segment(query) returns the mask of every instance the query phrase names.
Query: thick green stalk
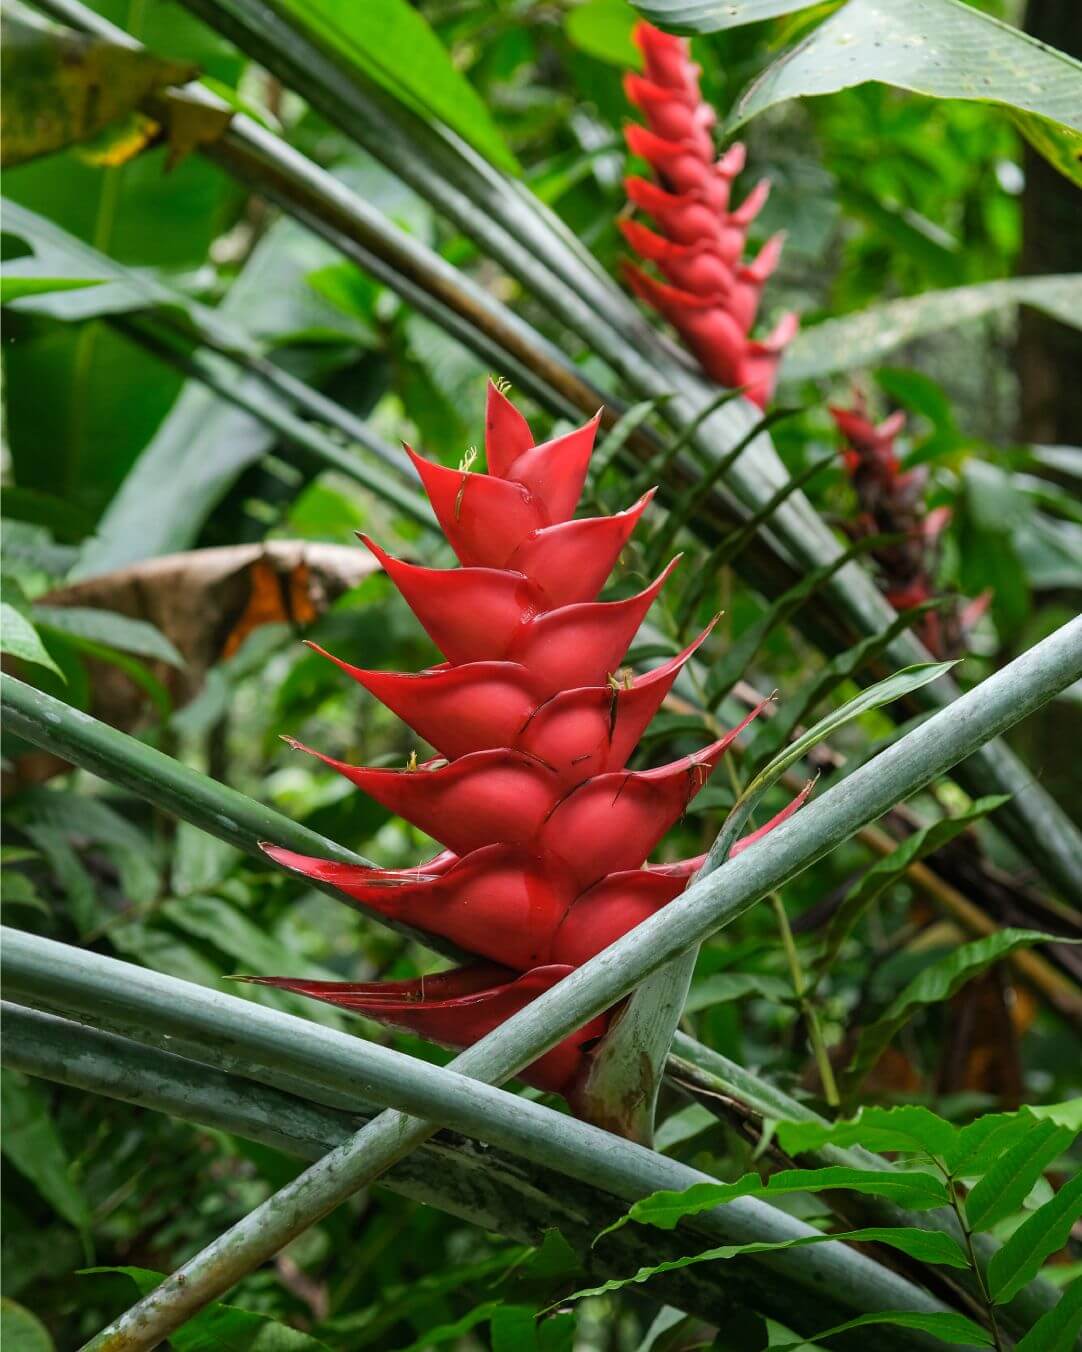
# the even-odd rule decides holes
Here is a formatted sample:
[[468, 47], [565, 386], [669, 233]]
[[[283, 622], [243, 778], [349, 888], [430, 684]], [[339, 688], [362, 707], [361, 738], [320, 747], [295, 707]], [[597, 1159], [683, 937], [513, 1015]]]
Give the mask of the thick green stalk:
[[[305, 1161], [317, 1160], [357, 1130], [358, 1114], [284, 1092], [141, 1043], [19, 1005], [3, 1003], [3, 1065], [80, 1090], [110, 1097], [256, 1142]], [[677, 1257], [686, 1250], [686, 1237], [627, 1227], [595, 1249], [596, 1235], [624, 1211], [625, 1205], [599, 1187], [450, 1133], [426, 1144], [380, 1180], [388, 1190], [520, 1243], [536, 1245], [555, 1227], [578, 1254], [584, 1278], [598, 1282], [625, 1275], [648, 1263]], [[699, 1267], [657, 1278], [652, 1287], [657, 1299], [711, 1321], [731, 1309], [756, 1307], [765, 1283], [779, 1284], [765, 1269], [739, 1260], [722, 1268]]]
[[219, 356], [202, 350], [186, 351], [160, 334], [155, 327], [141, 318], [115, 317], [109, 321], [111, 326], [170, 365], [214, 391], [220, 398], [247, 412], [277, 433], [284, 441], [307, 453], [322, 465], [352, 479], [414, 521], [432, 530], [437, 524], [425, 496], [379, 465], [370, 464], [346, 447], [337, 444], [318, 427], [298, 416], [285, 402], [265, 389], [261, 376], [239, 379], [235, 366]]
[[[264, 840], [304, 853], [375, 867], [369, 860], [321, 836], [272, 809], [128, 735], [4, 673], [0, 677], [0, 715], [5, 729], [87, 770], [256, 857], [266, 860], [258, 845]], [[410, 938], [452, 956], [461, 956], [455, 948], [375, 913], [366, 912]], [[342, 895], [332, 887], [312, 884], [340, 900]]]
[[[609, 947], [454, 1060], [451, 1070], [488, 1083], [501, 1083], [671, 961], [741, 915], [764, 896], [779, 888], [862, 827], [948, 770], [961, 759], [1039, 707], [1082, 676], [1082, 618], [1062, 628], [887, 749], [757, 844], [690, 887], [678, 907], [666, 908]], [[198, 1254], [87, 1346], [94, 1349], [149, 1348], [358, 1189], [370, 1182], [438, 1130], [437, 1124], [394, 1108], [383, 1113], [345, 1145], [315, 1165]]]
[[[358, 1100], [401, 1104], [444, 1125], [604, 1191], [627, 1204], [659, 1189], [680, 1189], [709, 1180], [709, 1176], [525, 1098], [356, 1037], [184, 981], [27, 934], [4, 929], [1, 955], [5, 992], [19, 1004], [88, 1020], [109, 1032], [238, 1074], [298, 1093], [307, 1077], [310, 1097], [347, 1109]], [[822, 1292], [832, 1291], [831, 1319], [872, 1308], [938, 1309], [941, 1304], [860, 1253], [838, 1244], [754, 1259], [757, 1307], [807, 1332], [823, 1326]], [[688, 1228], [712, 1245], [791, 1237], [811, 1232], [803, 1223], [758, 1200], [742, 1199], [690, 1220]], [[90, 1346], [124, 1350], [150, 1348], [200, 1306], [201, 1284], [189, 1309], [169, 1301], [162, 1323], [157, 1311], [140, 1310], [146, 1323], [129, 1323]], [[233, 1250], [218, 1253], [214, 1280], [229, 1285]], [[349, 1144], [329, 1154], [316, 1168], [334, 1166]]]

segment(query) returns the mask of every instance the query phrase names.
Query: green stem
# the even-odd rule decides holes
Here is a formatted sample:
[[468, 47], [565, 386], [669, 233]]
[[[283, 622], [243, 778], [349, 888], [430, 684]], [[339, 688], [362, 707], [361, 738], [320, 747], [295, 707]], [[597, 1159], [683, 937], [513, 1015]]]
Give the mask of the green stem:
[[968, 1223], [964, 1205], [958, 1194], [954, 1178], [948, 1175], [947, 1180], [951, 1204], [962, 1232], [969, 1260], [985, 1309], [996, 1352], [1005, 1352], [1005, 1344], [998, 1324], [996, 1310], [988, 1290], [983, 1271], [979, 1263], [975, 1249], [973, 1235]]
[[839, 1107], [840, 1099], [833, 1071], [819, 1019], [818, 1010], [808, 986], [807, 981], [781, 896], [777, 891], [771, 893], [771, 900], [781, 935], [794, 991], [803, 1017], [805, 1021], [827, 1103], [832, 1107]]
[[[868, 823], [946, 772], [958, 761], [1041, 706], [1082, 676], [1082, 618], [1066, 625], [886, 749], [758, 843], [689, 887], [677, 907], [665, 907], [587, 962], [461, 1054], [447, 1068], [462, 1096], [471, 1092], [466, 1076], [487, 1085], [502, 1083], [652, 976], [768, 896]], [[430, 1139], [440, 1122], [394, 1108], [382, 1114], [227, 1231], [87, 1344], [87, 1352], [146, 1352], [346, 1199]], [[517, 1110], [515, 1097], [499, 1098], [506, 1115]], [[633, 1146], [606, 1136], [612, 1152]], [[6, 939], [5, 960], [14, 944]]]

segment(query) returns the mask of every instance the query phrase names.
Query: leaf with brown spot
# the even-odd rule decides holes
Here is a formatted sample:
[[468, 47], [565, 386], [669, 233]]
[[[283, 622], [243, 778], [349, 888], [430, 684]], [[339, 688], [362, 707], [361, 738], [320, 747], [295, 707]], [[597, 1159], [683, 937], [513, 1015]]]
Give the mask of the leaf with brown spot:
[[0, 100], [1, 163], [7, 168], [91, 139], [132, 111], [150, 93], [165, 86], [186, 83], [198, 73], [193, 64], [161, 58], [149, 52], [86, 36], [32, 19], [5, 15], [2, 22], [2, 96]]

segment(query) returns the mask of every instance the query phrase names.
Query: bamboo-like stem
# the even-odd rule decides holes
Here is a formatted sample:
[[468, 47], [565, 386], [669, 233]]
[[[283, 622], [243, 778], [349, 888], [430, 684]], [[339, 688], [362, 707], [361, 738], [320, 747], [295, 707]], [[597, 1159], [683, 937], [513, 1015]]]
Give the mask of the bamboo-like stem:
[[[65, 1010], [113, 1033], [159, 1047], [299, 1094], [307, 1077], [313, 1097], [345, 1110], [361, 1100], [404, 1104], [444, 1125], [601, 1189], [627, 1204], [660, 1189], [681, 1189], [710, 1180], [710, 1176], [532, 1101], [359, 1038], [184, 981], [28, 934], [3, 930], [2, 960], [5, 991], [17, 1003], [51, 1012]], [[870, 1259], [839, 1244], [756, 1259], [759, 1308], [809, 1332], [821, 1327], [823, 1292], [830, 1291], [833, 1308], [843, 1318], [865, 1308], [941, 1309], [943, 1305]], [[741, 1200], [688, 1220], [689, 1229], [712, 1244], [788, 1238], [812, 1232], [803, 1223], [756, 1199]], [[151, 1348], [165, 1333], [152, 1320], [129, 1327], [101, 1345], [113, 1349]], [[231, 1249], [219, 1252], [218, 1280], [228, 1278]], [[323, 1166], [340, 1157], [345, 1145], [320, 1161]]]
[[[659, 340], [632, 305], [545, 210], [452, 136], [432, 127], [368, 81], [268, 0], [184, 0], [189, 7], [258, 59], [436, 206], [510, 271], [635, 389], [640, 397], [669, 396], [660, 412], [679, 431], [693, 425], [717, 393]], [[476, 333], [499, 345], [508, 375], [514, 360], [529, 391], [554, 392], [582, 410], [585, 382], [565, 356], [438, 256], [419, 249], [336, 181], [240, 114], [206, 151], [243, 178], [261, 158], [264, 167], [246, 180], [382, 278], [388, 255], [397, 260], [384, 280], [421, 307], [434, 294], [445, 306], [448, 329], [474, 348]], [[958, 776], [976, 792], [995, 788], [1012, 796], [998, 820], [1033, 863], [1068, 896], [1082, 902], [1082, 880], [1076, 867], [1082, 835], [1006, 747], [996, 744], [980, 748]], [[776, 510], [760, 537], [803, 570], [837, 560], [843, 549], [801, 493], [795, 493]], [[864, 635], [882, 631], [896, 616], [863, 568], [851, 561], [823, 585], [829, 613]], [[765, 433], [755, 437], [725, 477], [743, 507], [756, 511], [785, 483], [784, 469]], [[722, 455], [754, 427], [758, 414], [744, 400], [733, 400], [702, 421], [694, 440], [710, 458]], [[41, 8], [68, 22], [131, 44], [135, 41], [73, 0], [38, 0]], [[916, 637], [904, 632], [887, 649], [887, 660], [899, 666], [929, 658]], [[946, 707], [958, 691], [946, 677], [916, 695], [924, 708]]]
[[[5, 729], [91, 772], [256, 857], [271, 863], [259, 850], [259, 841], [269, 841], [303, 853], [312, 853], [341, 862], [376, 866], [364, 857], [333, 842], [268, 807], [124, 733], [4, 673], [0, 677], [0, 715]], [[451, 956], [462, 956], [455, 947], [381, 915], [365, 913], [412, 939]], [[314, 886], [341, 901], [340, 891], [314, 882]]]
[[429, 529], [435, 529], [435, 519], [424, 495], [387, 473], [382, 466], [372, 465], [328, 437], [317, 427], [301, 418], [282, 402], [257, 392], [250, 384], [236, 379], [236, 373], [220, 359], [200, 350], [186, 352], [163, 337], [154, 327], [139, 319], [112, 317], [110, 326], [181, 372], [205, 385], [225, 401], [243, 410], [273, 430], [288, 443], [311, 455], [323, 465], [355, 481], [416, 522]]
[[830, 1106], [837, 1107], [840, 1102], [838, 1090], [815, 1004], [808, 996], [806, 978], [782, 898], [776, 890], [769, 895], [782, 939], [794, 992], [802, 1015], [807, 1025], [809, 1038], [826, 1100]]
[[[320, 1158], [358, 1129], [357, 1112], [333, 1108], [309, 1097], [319, 1086], [287, 1093], [191, 1059], [27, 1007], [4, 1002], [2, 1008], [5, 1033], [2, 1050], [3, 1065], [66, 1086], [133, 1104], [250, 1140], [306, 1161]], [[623, 1211], [626, 1205], [598, 1186], [450, 1134], [426, 1144], [380, 1180], [390, 1191], [521, 1243], [537, 1245], [553, 1227], [576, 1250], [588, 1279], [602, 1281], [685, 1252], [688, 1237], [626, 1228], [595, 1248], [594, 1237]], [[767, 1283], [777, 1287], [780, 1280], [765, 1269], [738, 1262], [719, 1268], [700, 1267], [656, 1279], [656, 1298], [710, 1321], [729, 1309], [756, 1307]], [[789, 1294], [797, 1304], [808, 1299], [795, 1289]]]
[[[856, 771], [757, 844], [690, 887], [678, 907], [665, 908], [578, 969], [453, 1061], [452, 1071], [490, 1083], [500, 1083], [621, 998], [650, 975], [739, 916], [769, 892], [780, 887], [870, 821], [920, 789], [1082, 676], [1082, 618], [1054, 633]], [[387, 1111], [208, 1246], [90, 1343], [87, 1351], [148, 1349], [337, 1205], [431, 1136], [438, 1125], [396, 1109]]]

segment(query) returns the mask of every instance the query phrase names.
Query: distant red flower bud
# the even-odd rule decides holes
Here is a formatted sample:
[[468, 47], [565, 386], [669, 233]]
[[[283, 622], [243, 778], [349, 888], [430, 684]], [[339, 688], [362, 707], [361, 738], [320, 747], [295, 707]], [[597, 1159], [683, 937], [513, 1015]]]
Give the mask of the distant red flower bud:
[[633, 175], [624, 180], [629, 200], [654, 218], [659, 234], [636, 222], [621, 221], [620, 227], [634, 251], [657, 266], [666, 283], [629, 264], [624, 274], [636, 296], [661, 313], [680, 334], [707, 375], [724, 385], [745, 388], [746, 396], [763, 407], [772, 396], [783, 351], [799, 327], [795, 315], [786, 315], [766, 340], [749, 339], [765, 281], [778, 264], [783, 237], [775, 235], [752, 263], [741, 263], [748, 228], [766, 200], [770, 185], [763, 180], [735, 210], [729, 210], [732, 182], [745, 165], [745, 147], [736, 143], [716, 161], [708, 130], [715, 117], [699, 95], [698, 68], [690, 59], [687, 42], [640, 22], [634, 37], [644, 55], [648, 78], [629, 75], [624, 83], [628, 99], [644, 113], [648, 126], [629, 126], [624, 130], [630, 152], [649, 162], [657, 182]]

